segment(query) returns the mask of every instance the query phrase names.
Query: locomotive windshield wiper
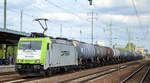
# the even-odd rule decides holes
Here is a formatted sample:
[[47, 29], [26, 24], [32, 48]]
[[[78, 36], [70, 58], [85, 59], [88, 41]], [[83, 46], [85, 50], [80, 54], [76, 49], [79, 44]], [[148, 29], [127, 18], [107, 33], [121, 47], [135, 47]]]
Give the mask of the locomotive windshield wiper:
[[30, 50], [37, 51], [35, 50], [37, 49], [33, 48]]
[[23, 48], [23, 51], [30, 50], [29, 48]]

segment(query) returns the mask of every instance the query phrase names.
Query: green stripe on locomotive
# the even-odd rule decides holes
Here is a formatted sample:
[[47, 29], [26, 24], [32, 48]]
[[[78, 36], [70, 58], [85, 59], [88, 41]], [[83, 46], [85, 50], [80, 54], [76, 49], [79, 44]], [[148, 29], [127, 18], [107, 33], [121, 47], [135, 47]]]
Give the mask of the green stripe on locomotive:
[[[24, 36], [23, 38], [20, 38], [19, 43], [18, 43], [18, 51], [19, 51], [20, 45], [19, 44], [20, 42], [22, 42], [22, 41], [42, 41], [42, 44], [41, 44], [41, 49], [40, 49], [41, 50], [41, 53], [40, 53], [40, 59], [18, 59], [18, 58], [16, 58], [16, 63], [23, 63], [23, 64], [42, 64], [45, 63], [46, 59], [45, 58], [46, 58], [46, 52], [47, 52], [47, 44], [52, 42], [49, 37], [43, 37], [43, 38], [29, 38], [27, 37], [25, 38]], [[20, 56], [17, 54], [17, 57]], [[17, 52], [18, 53], [18, 52]]]

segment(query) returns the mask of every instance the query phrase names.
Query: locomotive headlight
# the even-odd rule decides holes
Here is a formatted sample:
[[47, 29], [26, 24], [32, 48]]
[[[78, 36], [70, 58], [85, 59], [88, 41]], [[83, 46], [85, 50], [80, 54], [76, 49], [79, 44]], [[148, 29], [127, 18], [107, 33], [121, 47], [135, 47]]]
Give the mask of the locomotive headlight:
[[35, 60], [35, 63], [40, 63], [40, 60]]

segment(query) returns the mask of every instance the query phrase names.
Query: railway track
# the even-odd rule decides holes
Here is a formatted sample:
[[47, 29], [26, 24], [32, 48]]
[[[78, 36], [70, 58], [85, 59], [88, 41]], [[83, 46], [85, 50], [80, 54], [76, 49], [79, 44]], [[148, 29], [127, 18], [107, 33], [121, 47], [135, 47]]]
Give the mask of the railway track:
[[132, 63], [130, 64], [125, 65], [118, 67], [112, 68], [101, 71], [99, 71], [87, 74], [76, 77], [75, 77], [68, 79], [60, 81], [58, 82], [61, 83], [68, 83], [72, 82], [75, 83], [73, 82], [78, 83], [85, 83], [100, 77], [111, 73], [119, 70], [122, 69], [126, 68], [132, 65], [136, 64], [137, 63]]
[[21, 77], [14, 77], [14, 78], [2, 80], [0, 82], [3, 83], [14, 83], [25, 80], [26, 79], [24, 79]]
[[0, 82], [5, 83], [21, 83], [30, 81], [38, 79], [42, 79], [42, 77], [15, 77], [17, 78], [12, 78], [14, 79], [0, 81]]
[[150, 81], [150, 77], [149, 79], [150, 75], [150, 66], [144, 75], [141, 81], [139, 82], [142, 83], [149, 83]]
[[121, 83], [149, 83], [150, 79], [149, 77], [150, 75], [150, 62], [148, 63], [146, 63], [140, 67], [136, 70], [123, 80], [122, 79]]
[[2, 72], [4, 73], [0, 73], [0, 77], [8, 76], [14, 74], [18, 74], [15, 72]]
[[[123, 69], [133, 65], [135, 64], [139, 64], [136, 62], [128, 64], [117, 66], [119, 67], [115, 67], [104, 70], [99, 71], [90, 73], [84, 75], [76, 76], [78, 77], [73, 77], [69, 79], [59, 81], [59, 83], [73, 82], [84, 83], [89, 81], [100, 77], [111, 73], [120, 70], [118, 69]], [[0, 83], [19, 83], [33, 81], [45, 78], [46, 77], [40, 77], [42, 76], [36, 77], [27, 77], [19, 76], [16, 76], [12, 77], [7, 77], [12, 79], [5, 79], [5, 80], [0, 78]], [[46, 78], [48, 78], [47, 76]]]
[[8, 75], [4, 75], [0, 76], [0, 83], [4, 83], [8, 81], [20, 79], [23, 77], [17, 74], [10, 74]]

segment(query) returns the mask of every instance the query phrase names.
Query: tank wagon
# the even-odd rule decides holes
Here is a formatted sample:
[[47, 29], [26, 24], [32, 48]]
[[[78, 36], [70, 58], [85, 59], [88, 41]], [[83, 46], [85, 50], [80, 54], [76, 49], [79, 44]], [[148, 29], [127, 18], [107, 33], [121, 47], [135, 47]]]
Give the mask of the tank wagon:
[[[99, 66], [109, 64], [124, 62], [126, 61], [133, 60], [141, 59], [143, 57], [137, 53], [132, 53], [128, 51], [114, 49], [107, 47], [94, 45], [83, 42], [81, 42], [74, 40], [70, 40], [63, 38], [59, 38], [41, 37], [24, 37], [26, 38], [21, 38], [18, 45], [18, 53], [16, 59], [16, 66], [15, 68], [18, 73], [22, 75], [41, 74], [46, 75], [50, 75], [55, 72], [60, 71], [65, 71], [71, 69], [73, 69], [86, 68]], [[128, 59], [131, 58], [133, 59]]]

